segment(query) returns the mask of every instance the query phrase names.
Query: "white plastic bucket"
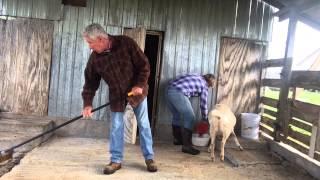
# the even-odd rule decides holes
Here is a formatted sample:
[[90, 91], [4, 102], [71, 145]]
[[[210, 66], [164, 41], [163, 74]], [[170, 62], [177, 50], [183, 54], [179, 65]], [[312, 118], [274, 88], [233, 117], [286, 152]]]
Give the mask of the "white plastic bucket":
[[256, 140], [259, 139], [259, 127], [260, 119], [261, 119], [260, 115], [253, 113], [241, 113], [241, 136], [245, 138], [250, 139]]

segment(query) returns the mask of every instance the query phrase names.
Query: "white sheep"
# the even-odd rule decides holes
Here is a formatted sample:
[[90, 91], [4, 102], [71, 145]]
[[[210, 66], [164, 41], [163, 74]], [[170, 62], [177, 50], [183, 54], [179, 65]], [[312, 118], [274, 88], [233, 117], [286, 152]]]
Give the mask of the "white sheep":
[[212, 161], [215, 161], [214, 151], [215, 147], [215, 142], [216, 136], [218, 136], [222, 137], [221, 144], [221, 150], [220, 157], [221, 161], [224, 161], [224, 147], [227, 140], [231, 133], [234, 135], [234, 140], [236, 144], [239, 148], [240, 150], [244, 150], [243, 149], [238, 140], [234, 132], [234, 127], [236, 123], [236, 118], [234, 114], [228, 106], [224, 104], [216, 104], [215, 108], [209, 112], [208, 120], [210, 125], [210, 131], [211, 143], [209, 147], [208, 151], [211, 152], [211, 157]]

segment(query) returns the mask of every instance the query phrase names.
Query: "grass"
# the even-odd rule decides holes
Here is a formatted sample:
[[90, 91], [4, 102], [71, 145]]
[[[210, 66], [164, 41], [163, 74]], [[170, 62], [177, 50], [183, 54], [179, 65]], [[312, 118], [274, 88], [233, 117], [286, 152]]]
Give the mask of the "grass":
[[[297, 100], [308, 103], [318, 105], [320, 105], [320, 92], [312, 92], [305, 90], [304, 90], [300, 92], [296, 95], [296, 100]], [[269, 88], [266, 88], [265, 91], [264, 96], [267, 97], [274, 99], [279, 99], [279, 97], [280, 91], [273, 90]], [[292, 91], [289, 92], [289, 97], [292, 97]]]
[[[297, 94], [296, 99], [297, 100], [308, 103], [318, 105], [320, 105], [320, 93], [318, 92], [312, 92], [304, 90], [302, 91], [301, 91]], [[278, 99], [279, 97], [280, 91], [269, 89], [271, 88], [266, 88], [265, 91], [264, 96], [267, 97], [274, 99]], [[311, 132], [305, 130], [295, 126], [294, 127], [291, 123], [290, 126], [293, 131], [296, 131], [302, 134], [304, 134], [308, 136], [311, 136]], [[264, 105], [264, 108], [274, 111], [277, 111], [277, 109], [269, 106]], [[266, 116], [272, 119], [275, 119], [271, 116], [266, 114], [263, 115]], [[292, 97], [292, 91], [289, 92], [289, 97]]]

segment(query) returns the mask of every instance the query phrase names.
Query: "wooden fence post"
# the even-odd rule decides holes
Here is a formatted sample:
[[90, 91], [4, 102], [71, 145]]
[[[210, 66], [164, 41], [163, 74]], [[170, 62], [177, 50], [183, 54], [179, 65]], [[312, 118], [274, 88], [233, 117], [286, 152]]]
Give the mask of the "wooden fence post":
[[288, 99], [289, 90], [291, 75], [292, 58], [288, 58], [287, 60], [286, 58], [281, 74], [281, 86], [279, 98], [278, 108], [277, 119], [275, 123], [274, 132], [274, 140], [280, 142], [278, 141], [282, 140], [280, 133], [284, 133], [284, 138], [285, 140], [288, 134], [288, 128], [290, 117], [290, 110], [289, 106], [290, 106]]
[[318, 114], [318, 121], [314, 123], [313, 124], [312, 128], [312, 132], [310, 140], [310, 144], [309, 153], [308, 152], [309, 157], [314, 158], [314, 156], [316, 145], [317, 136], [319, 136], [320, 130], [320, 111]]

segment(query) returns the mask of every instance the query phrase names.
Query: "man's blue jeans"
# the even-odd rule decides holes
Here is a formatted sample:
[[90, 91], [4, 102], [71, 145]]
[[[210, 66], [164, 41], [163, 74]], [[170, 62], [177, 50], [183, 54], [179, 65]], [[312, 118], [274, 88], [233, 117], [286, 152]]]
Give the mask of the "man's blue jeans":
[[170, 110], [173, 116], [172, 125], [177, 126], [182, 126], [187, 129], [192, 130], [195, 122], [195, 115], [190, 101], [188, 97], [184, 95], [184, 94], [173, 87], [168, 87], [167, 92], [167, 103]]
[[[137, 121], [138, 126], [139, 128], [140, 146], [145, 160], [149, 159], [153, 159], [154, 157], [153, 146], [152, 148], [153, 143], [150, 125], [148, 116], [147, 99], [148, 98], [145, 98], [142, 103], [141, 103], [135, 108], [133, 108]], [[124, 140], [124, 125], [123, 118], [124, 112], [113, 112], [111, 113], [112, 125], [110, 131], [110, 144], [111, 162], [120, 163], [121, 163], [123, 158]]]

